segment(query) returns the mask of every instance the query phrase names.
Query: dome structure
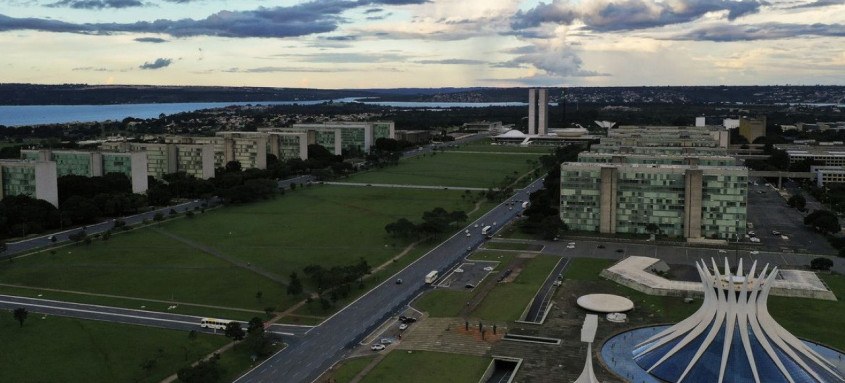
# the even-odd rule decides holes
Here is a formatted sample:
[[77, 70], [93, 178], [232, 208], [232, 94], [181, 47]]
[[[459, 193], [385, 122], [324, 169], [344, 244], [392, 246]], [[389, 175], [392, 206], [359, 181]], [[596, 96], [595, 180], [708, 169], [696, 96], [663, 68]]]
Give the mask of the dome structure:
[[745, 275], [740, 259], [736, 273], [732, 273], [726, 258], [723, 273], [712, 260], [712, 272], [703, 261], [695, 263], [704, 288], [704, 301], [700, 309], [688, 318], [638, 344], [633, 351], [634, 362], [652, 375], [666, 382], [761, 383], [787, 382], [792, 383], [844, 383], [843, 374], [835, 366], [777, 323], [767, 310], [767, 298], [777, 273], [777, 267], [769, 271], [767, 265], [756, 275], [756, 261]]
[[514, 129], [508, 131], [503, 134], [496, 136], [496, 138], [525, 138], [526, 134], [518, 130]]

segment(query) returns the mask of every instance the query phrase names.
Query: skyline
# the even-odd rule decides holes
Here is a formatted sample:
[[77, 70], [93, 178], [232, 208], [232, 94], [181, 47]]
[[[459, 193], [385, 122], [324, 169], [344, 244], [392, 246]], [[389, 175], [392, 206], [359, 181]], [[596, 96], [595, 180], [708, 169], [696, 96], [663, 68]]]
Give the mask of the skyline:
[[59, 83], [357, 88], [513, 86], [756, 85], [843, 85], [840, 73], [845, 72], [845, 51], [840, 50], [845, 36], [845, 0], [738, 0], [587, 0], [576, 2], [523, 0], [398, 0], [240, 1], [236, 4], [215, 0], [0, 0], [0, 44], [6, 48], [0, 62], [0, 82], [55, 84]]

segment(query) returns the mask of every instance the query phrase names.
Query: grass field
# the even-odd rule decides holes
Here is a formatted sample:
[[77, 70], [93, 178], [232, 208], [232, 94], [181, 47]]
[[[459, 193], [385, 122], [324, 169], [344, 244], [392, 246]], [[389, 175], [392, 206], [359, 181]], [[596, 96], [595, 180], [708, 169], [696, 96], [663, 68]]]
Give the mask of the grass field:
[[477, 383], [490, 363], [490, 358], [465, 355], [433, 352], [411, 351], [407, 352], [391, 352], [363, 379], [361, 383], [379, 383], [390, 382], [413, 383], [448, 382], [453, 383]]
[[488, 152], [517, 153], [548, 154], [552, 152], [553, 148], [549, 147], [526, 147], [506, 145], [491, 145], [492, 141], [488, 138], [483, 140], [476, 141], [469, 143], [461, 144], [456, 148], [449, 150], [458, 151]]
[[[198, 334], [196, 339], [190, 340], [185, 332], [56, 317], [41, 319], [42, 315], [30, 313], [22, 329], [8, 311], [0, 310], [0, 367], [0, 382], [60, 382], [64, 383], [157, 382], [174, 373], [181, 367], [210, 353], [228, 342], [225, 337], [202, 334]], [[146, 371], [140, 366], [145, 362], [153, 359], [152, 368]]]
[[[448, 210], [471, 211], [474, 207], [470, 202], [462, 200], [458, 191], [390, 189], [334, 186], [316, 186], [295, 191], [270, 201], [215, 210], [194, 219], [177, 219], [152, 228], [145, 228], [115, 235], [108, 241], [94, 241], [92, 245], [70, 246], [18, 259], [12, 263], [0, 262], [0, 282], [17, 285], [229, 307], [262, 311], [266, 306], [282, 310], [303, 298], [287, 296], [285, 286], [253, 272], [239, 267], [165, 235], [174, 235], [197, 243], [280, 276], [285, 280], [295, 271], [305, 280], [302, 270], [306, 265], [317, 264], [327, 267], [352, 264], [362, 257], [374, 268], [401, 252], [409, 243], [390, 238], [384, 230], [386, 224], [404, 216], [417, 222], [424, 211], [440, 206]], [[167, 306], [160, 303], [124, 301], [118, 299], [59, 293], [37, 292], [45, 298], [136, 308], [143, 305], [150, 310], [163, 309]], [[376, 283], [423, 254], [439, 240], [421, 244], [370, 282]], [[200, 315], [206, 310], [181, 307], [178, 312]], [[491, 205], [483, 202], [480, 210], [472, 216], [477, 216], [488, 210]], [[304, 314], [315, 314], [306, 308]], [[259, 300], [255, 294], [260, 291], [262, 295]]]
[[[285, 295], [284, 287], [268, 279], [225, 262], [147, 228], [115, 235], [108, 241], [96, 241], [89, 245], [69, 246], [57, 249], [55, 255], [46, 252], [17, 259], [12, 263], [3, 262], [0, 266], [0, 279], [3, 283], [153, 299], [263, 310], [267, 306], [283, 306], [293, 301]], [[211, 218], [215, 213], [210, 213], [201, 219], [183, 220], [190, 224]], [[254, 297], [259, 290], [263, 295], [261, 301]]]
[[[481, 286], [472, 291], [439, 289], [426, 293], [413, 303], [414, 307], [427, 312], [433, 317], [457, 317], [470, 299], [476, 294], [483, 289], [482, 285], [496, 284], [476, 309], [471, 313], [471, 317], [487, 320], [500, 321], [512, 321], [518, 319], [558, 261], [558, 257], [547, 257], [541, 256], [526, 262], [523, 269], [513, 282], [498, 284], [495, 279], [498, 275], [494, 274], [486, 279]], [[495, 269], [500, 271], [507, 265], [513, 256], [501, 257], [492, 252], [484, 254], [473, 255], [472, 259], [486, 259], [503, 261]]]
[[360, 173], [343, 181], [352, 182], [415, 185], [466, 187], [476, 187], [480, 188], [497, 187], [507, 175], [519, 177], [533, 168], [525, 161], [539, 159], [538, 155], [534, 154], [515, 155], [462, 153], [443, 152], [431, 155], [417, 157], [402, 160], [399, 166], [391, 167], [375, 171]]
[[513, 282], [500, 284], [489, 293], [478, 308], [473, 312], [473, 316], [486, 320], [503, 321], [512, 321], [520, 319], [522, 313], [560, 259], [557, 257], [539, 256], [526, 263], [523, 269]]
[[369, 356], [367, 357], [361, 357], [345, 360], [331, 373], [330, 382], [339, 383], [348, 383], [368, 365], [372, 362], [375, 357], [373, 356]]

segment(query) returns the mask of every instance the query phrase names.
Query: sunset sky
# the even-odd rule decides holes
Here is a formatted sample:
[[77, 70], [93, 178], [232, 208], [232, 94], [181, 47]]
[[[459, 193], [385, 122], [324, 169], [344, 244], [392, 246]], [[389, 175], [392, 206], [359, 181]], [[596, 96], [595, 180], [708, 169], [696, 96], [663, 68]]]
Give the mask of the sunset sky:
[[491, 0], [317, 0], [313, 1], [209, 0], [0, 0], [0, 82], [257, 86], [340, 88], [507, 86], [707, 85], [828, 84], [845, 85], [845, 0], [583, 0], [579, 1]]

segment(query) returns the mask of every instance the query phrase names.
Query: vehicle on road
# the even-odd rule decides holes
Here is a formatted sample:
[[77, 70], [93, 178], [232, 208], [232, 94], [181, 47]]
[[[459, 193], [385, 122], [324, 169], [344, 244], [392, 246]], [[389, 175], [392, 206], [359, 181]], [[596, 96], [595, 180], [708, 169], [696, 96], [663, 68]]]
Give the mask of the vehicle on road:
[[466, 233], [466, 237], [471, 237], [471, 234], [470, 233]]
[[403, 323], [399, 325], [399, 330], [402, 331], [406, 329], [407, 329], [408, 325], [408, 324]]
[[427, 274], [425, 278], [425, 283], [427, 284], [431, 284], [437, 279], [438, 275], [439, 274], [437, 270], [433, 270]]
[[721, 249], [717, 251], [720, 253], [725, 253], [728, 251]]
[[491, 231], [492, 227], [490, 226], [486, 226], [482, 228], [481, 234], [484, 235], [488, 235]]
[[413, 317], [407, 317], [403, 315], [404, 316], [399, 316], [399, 320], [400, 322], [408, 324], [413, 323], [417, 321], [417, 319]]
[[530, 202], [526, 201], [522, 203], [522, 208], [524, 209], [528, 207], [529, 205], [529, 203]]
[[385, 345], [380, 344], [376, 344], [371, 347], [372, 352], [373, 351], [380, 351], [385, 349]]
[[772, 230], [772, 235], [776, 236], [780, 236], [781, 234], [780, 232], [776, 230]]
[[750, 254], [755, 255], [759, 254], [759, 251], [755, 250], [751, 251], [750, 250]]
[[553, 286], [560, 286], [562, 285], [562, 281], [561, 280], [557, 280], [553, 282]]
[[567, 245], [567, 247], [566, 245], [567, 249], [573, 249], [576, 247], [573, 245]]
[[755, 243], [759, 243], [762, 241], [758, 238], [756, 237], [752, 237], [751, 236], [750, 241]]
[[391, 339], [387, 338], [382, 338], [380, 341], [381, 344], [384, 345], [389, 345], [393, 343], [393, 341]]
[[469, 289], [473, 289], [475, 286], [475, 285], [471, 283], [467, 283], [466, 285], [465, 283], [465, 288]]
[[605, 247], [605, 245], [601, 244], [600, 244], [596, 247], [599, 249], [604, 249]]
[[403, 282], [404, 281], [400, 278], [396, 279], [395, 283], [398, 285], [402, 284]]
[[218, 329], [225, 329], [228, 324], [233, 321], [228, 320], [211, 318], [202, 318], [200, 326], [203, 328], [208, 328], [217, 330]]

